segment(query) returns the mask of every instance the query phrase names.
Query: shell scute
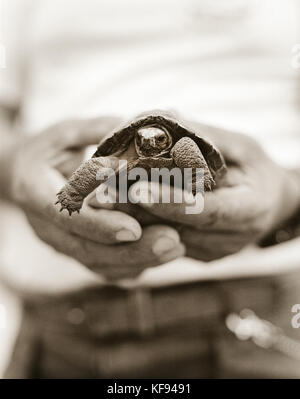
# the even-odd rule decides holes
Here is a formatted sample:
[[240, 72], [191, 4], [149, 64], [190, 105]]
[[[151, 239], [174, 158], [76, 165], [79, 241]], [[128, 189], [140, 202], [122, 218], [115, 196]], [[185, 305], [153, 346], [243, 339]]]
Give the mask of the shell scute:
[[187, 136], [191, 138], [196, 142], [204, 156], [214, 178], [219, 178], [223, 176], [227, 169], [223, 156], [216, 146], [207, 139], [201, 129], [198, 125], [193, 126], [188, 124], [184, 121], [181, 121], [177, 115], [167, 111], [153, 110], [155, 111], [146, 112], [137, 116], [136, 118], [124, 124], [101, 141], [93, 157], [114, 155], [117, 156], [121, 154], [127, 149], [133, 139], [137, 129], [147, 126], [160, 126], [166, 128], [171, 134], [174, 140], [174, 144], [183, 137]]

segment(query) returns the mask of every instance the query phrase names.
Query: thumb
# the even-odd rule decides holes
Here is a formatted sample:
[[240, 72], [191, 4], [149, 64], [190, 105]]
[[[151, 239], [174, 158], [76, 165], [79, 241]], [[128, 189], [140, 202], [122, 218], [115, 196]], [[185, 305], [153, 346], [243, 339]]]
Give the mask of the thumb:
[[46, 131], [52, 144], [59, 150], [72, 149], [76, 149], [90, 145], [98, 144], [101, 139], [106, 135], [118, 128], [121, 123], [122, 119], [116, 116], [103, 116], [98, 118], [78, 120], [70, 120], [51, 127]]
[[113, 116], [104, 116], [93, 119], [85, 120], [81, 121], [78, 133], [75, 138], [77, 146], [84, 146], [89, 145], [98, 144], [99, 140], [109, 133], [118, 128], [122, 121], [121, 117]]

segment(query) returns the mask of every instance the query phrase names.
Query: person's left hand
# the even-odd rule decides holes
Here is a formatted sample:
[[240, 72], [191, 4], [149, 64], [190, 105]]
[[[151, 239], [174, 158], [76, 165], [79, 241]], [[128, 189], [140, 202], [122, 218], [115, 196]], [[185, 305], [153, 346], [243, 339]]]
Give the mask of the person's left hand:
[[[229, 226], [219, 224], [211, 218], [216, 219], [216, 215], [212, 212], [207, 211], [204, 216], [198, 215], [185, 215], [185, 208], [192, 205], [190, 203], [174, 204], [141, 203], [137, 204], [133, 204], [129, 203], [125, 204], [101, 204], [97, 201], [97, 197], [94, 193], [88, 200], [91, 206], [97, 208], [105, 208], [118, 210], [126, 213], [134, 217], [143, 226], [161, 224], [165, 224], [167, 219], [169, 225], [175, 228], [178, 232], [186, 248], [186, 256], [203, 261], [209, 261], [221, 258], [227, 255], [235, 253], [254, 240], [255, 234], [254, 230], [247, 230], [241, 226], [239, 230], [235, 225]], [[147, 189], [147, 186], [142, 183], [135, 183], [135, 191]], [[171, 188], [171, 197], [173, 191]]]
[[[215, 190], [204, 193], [204, 210], [193, 214], [187, 214], [187, 208], [192, 204], [187, 202], [175, 203], [162, 203], [161, 198], [159, 203], [152, 203], [146, 200], [141, 202], [132, 195], [138, 205], [130, 204], [109, 204], [116, 209], [122, 210], [132, 215], [143, 225], [166, 222], [177, 228], [186, 247], [188, 256], [205, 261], [217, 259], [227, 255], [235, 253], [248, 244], [256, 242], [282, 221], [293, 215], [299, 205], [299, 186], [290, 173], [272, 161], [255, 141], [247, 136], [226, 131], [212, 127], [198, 124], [198, 129], [217, 145], [227, 162], [228, 172], [226, 176]], [[159, 188], [152, 181], [150, 186], [145, 182], [137, 182], [132, 192], [136, 194], [140, 190], [144, 192], [152, 191], [148, 197], [153, 197]], [[89, 200], [93, 206], [98, 206], [95, 196]], [[171, 187], [171, 199], [174, 198], [173, 192], [180, 189]], [[203, 202], [202, 196], [198, 193], [198, 203]]]

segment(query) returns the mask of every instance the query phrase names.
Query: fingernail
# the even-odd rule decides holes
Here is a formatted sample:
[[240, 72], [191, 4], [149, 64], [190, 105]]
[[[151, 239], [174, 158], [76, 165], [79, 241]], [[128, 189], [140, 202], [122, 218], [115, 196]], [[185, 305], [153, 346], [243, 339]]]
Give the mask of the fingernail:
[[123, 230], [119, 230], [116, 234], [116, 236], [115, 236], [118, 241], [135, 241], [137, 238], [135, 234], [130, 230], [122, 229]]
[[172, 239], [168, 237], [161, 237], [153, 244], [152, 249], [153, 253], [158, 256], [159, 256], [173, 249], [176, 245], [175, 241]]

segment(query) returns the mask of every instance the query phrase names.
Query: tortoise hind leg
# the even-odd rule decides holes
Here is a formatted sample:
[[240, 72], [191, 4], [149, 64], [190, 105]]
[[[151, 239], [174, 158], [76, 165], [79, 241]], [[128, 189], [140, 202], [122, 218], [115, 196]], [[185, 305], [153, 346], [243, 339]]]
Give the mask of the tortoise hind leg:
[[97, 173], [110, 169], [116, 170], [118, 166], [118, 159], [113, 157], [100, 157], [90, 159], [82, 164], [72, 175], [61, 191], [57, 195], [58, 199], [56, 204], [60, 203], [61, 207], [60, 211], [66, 209], [70, 215], [74, 212], [79, 212], [82, 206], [85, 197], [106, 180], [96, 178], [100, 175]]
[[[201, 187], [201, 184], [197, 184], [199, 178], [203, 178], [203, 184], [205, 190], [211, 190], [215, 184], [215, 182], [205, 159], [198, 146], [191, 138], [187, 137], [183, 137], [175, 144], [171, 151], [171, 155], [175, 163], [180, 169], [191, 168], [193, 169], [192, 191], [194, 195], [196, 194], [198, 185]], [[194, 169], [203, 169], [203, 175], [199, 176]]]

